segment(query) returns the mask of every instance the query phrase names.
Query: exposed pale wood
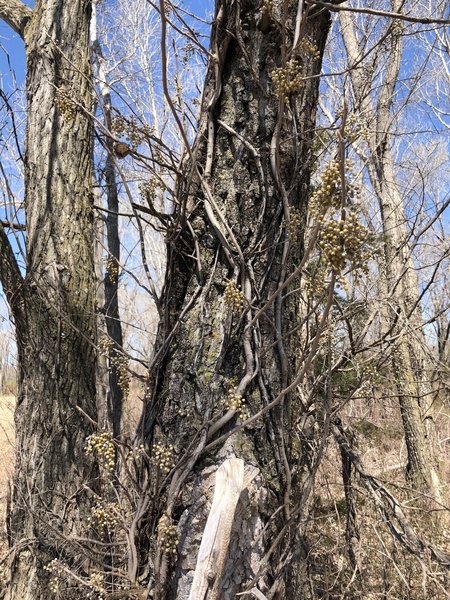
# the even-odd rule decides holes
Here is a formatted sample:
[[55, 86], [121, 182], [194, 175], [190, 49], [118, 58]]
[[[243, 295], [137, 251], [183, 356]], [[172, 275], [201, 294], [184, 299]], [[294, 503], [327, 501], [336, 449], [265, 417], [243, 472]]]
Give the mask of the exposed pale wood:
[[[213, 501], [205, 527], [199, 551], [193, 583], [188, 600], [203, 600], [207, 598], [215, 600], [219, 589], [220, 580], [227, 553], [235, 511], [241, 492], [244, 488], [244, 462], [237, 458], [229, 458], [219, 468], [217, 472]], [[211, 594], [207, 595], [211, 589]]]

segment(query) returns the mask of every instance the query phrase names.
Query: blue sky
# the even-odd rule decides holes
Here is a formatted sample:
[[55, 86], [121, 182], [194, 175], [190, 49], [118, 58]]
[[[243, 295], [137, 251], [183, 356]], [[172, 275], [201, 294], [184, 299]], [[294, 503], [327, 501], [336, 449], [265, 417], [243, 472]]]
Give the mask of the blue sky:
[[25, 75], [25, 50], [23, 42], [13, 31], [11, 28], [0, 21], [0, 72], [1, 76], [0, 85], [7, 95], [12, 89], [12, 83], [9, 75], [10, 65], [15, 73], [19, 84], [22, 87]]
[[[23, 91], [25, 86], [26, 63], [25, 62], [25, 47], [23, 41], [10, 27], [0, 19], [0, 88], [8, 97], [18, 88]], [[186, 9], [202, 18], [206, 18], [213, 13], [214, 7], [214, 0], [187, 0], [183, 3]], [[2, 294], [0, 292], [0, 336], [5, 325], [5, 319], [7, 312]], [[26, 4], [32, 8], [34, 5], [34, 0], [21, 0]], [[113, 7], [116, 0], [105, 0]], [[11, 236], [13, 247], [17, 252], [17, 245]], [[6, 215], [0, 213], [0, 218]], [[201, 28], [196, 26], [196, 30]]]
[[[11, 82], [8, 75], [9, 71], [8, 59], [7, 57], [9, 54], [9, 60], [12, 67], [16, 74], [17, 80], [19, 84], [23, 82], [25, 77], [25, 50], [23, 41], [14, 32], [10, 27], [0, 20], [0, 62], [1, 84], [5, 92], [8, 93], [8, 88], [11, 88]], [[31, 7], [35, 4], [32, 0], [24, 0], [24, 3]]]
[[[8, 73], [9, 73], [8, 54], [10, 64], [15, 72], [18, 83], [23, 84], [25, 77], [25, 54], [24, 43], [14, 31], [0, 19], [0, 84], [6, 93], [11, 89], [11, 82]], [[189, 0], [183, 3], [188, 10], [202, 17], [204, 17], [212, 12], [214, 7], [214, 0]], [[29, 6], [33, 8], [34, 0], [21, 0]], [[112, 0], [111, 4], [115, 4]]]
[[[7, 95], [15, 90], [15, 85], [10, 75], [10, 68], [14, 71], [18, 87], [24, 89], [25, 71], [25, 50], [23, 41], [14, 32], [11, 28], [0, 20], [0, 86]], [[212, 13], [214, 9], [214, 0], [185, 0], [184, 5], [187, 10], [204, 18]], [[417, 49], [414, 38], [405, 41], [405, 58], [402, 68], [402, 72], [406, 82], [409, 73], [413, 68], [414, 61], [417, 57]], [[432, 111], [422, 106], [420, 127], [425, 127], [431, 129], [442, 130], [443, 126], [437, 120]], [[400, 84], [397, 91], [399, 97], [408, 93], [408, 85], [403, 88]], [[34, 0], [22, 0], [32, 8]], [[106, 0], [110, 6], [114, 6], [116, 0]], [[411, 106], [411, 110], [417, 111], [418, 106]], [[410, 143], [407, 138], [404, 144]]]

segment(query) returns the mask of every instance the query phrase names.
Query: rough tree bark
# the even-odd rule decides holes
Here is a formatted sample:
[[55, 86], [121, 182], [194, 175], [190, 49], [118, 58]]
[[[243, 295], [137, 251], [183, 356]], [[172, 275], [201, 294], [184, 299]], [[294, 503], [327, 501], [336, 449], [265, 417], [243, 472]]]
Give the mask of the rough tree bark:
[[[89, 488], [95, 488], [96, 471], [84, 456], [85, 437], [91, 432], [91, 425], [78, 410], [77, 405], [92, 419], [96, 418], [95, 385], [95, 354], [96, 334], [92, 199], [92, 126], [89, 114], [92, 102], [89, 38], [90, 0], [38, 0], [33, 11], [16, 0], [3, 0], [0, 4], [0, 15], [24, 38], [27, 56], [27, 122], [25, 168], [25, 203], [27, 234], [27, 258], [26, 273], [23, 280], [4, 232], [0, 228], [0, 275], [15, 323], [19, 362], [18, 398], [15, 418], [17, 451], [11, 531], [14, 546], [10, 586], [6, 596], [12, 600], [48, 600], [50, 573], [43, 568], [52, 559], [59, 558], [72, 565], [81, 565], [85, 559], [82, 546], [69, 541], [77, 534], [88, 538], [86, 519]], [[85, 597], [75, 584], [66, 597]]]
[[[295, 391], [283, 392], [304, 365], [296, 335], [287, 334], [299, 324], [298, 279], [260, 313], [256, 315], [301, 260], [311, 164], [311, 144], [314, 128], [321, 58], [330, 22], [328, 11], [296, 1], [276, 2], [219, 0], [216, 9], [199, 132], [179, 180], [173, 227], [168, 233], [168, 267], [163, 295], [164, 321], [160, 327], [150, 385], [140, 431], [150, 448], [156, 443], [170, 451], [171, 444], [178, 464], [159, 492], [150, 517], [153, 528], [163, 512], [163, 523], [174, 523], [180, 535], [177, 559], [158, 548], [151, 568], [155, 578], [154, 598], [188, 599], [199, 545], [209, 507], [210, 485], [208, 478], [225, 458], [236, 456], [259, 473], [242, 497], [237, 510], [231, 544], [219, 556], [202, 599], [231, 599], [248, 586], [256, 586], [270, 598], [306, 598], [300, 520], [306, 509], [321, 430], [321, 406], [303, 406]], [[253, 416], [278, 397], [273, 410], [224, 440], [239, 420], [240, 408]]]

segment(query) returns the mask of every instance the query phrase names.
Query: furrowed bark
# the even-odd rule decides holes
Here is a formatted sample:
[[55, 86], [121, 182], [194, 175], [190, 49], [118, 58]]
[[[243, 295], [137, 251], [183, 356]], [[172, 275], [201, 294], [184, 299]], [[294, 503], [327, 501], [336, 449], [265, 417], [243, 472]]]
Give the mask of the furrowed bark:
[[[97, 472], [84, 453], [85, 439], [93, 429], [77, 409], [78, 405], [92, 419], [96, 420], [95, 383], [95, 354], [96, 334], [92, 196], [92, 122], [86, 111], [91, 111], [91, 73], [88, 38], [91, 2], [82, 0], [61, 3], [56, 0], [41, 0], [36, 3], [33, 16], [26, 29], [28, 114], [25, 165], [25, 204], [27, 231], [27, 257], [26, 274], [20, 294], [23, 311], [14, 313], [19, 361], [18, 397], [15, 419], [17, 452], [11, 527], [13, 543], [17, 545], [12, 564], [11, 582], [6, 598], [13, 600], [48, 600], [50, 574], [44, 567], [53, 559], [61, 560], [70, 567], [86, 568], [86, 557], [81, 547], [69, 540], [75, 535], [90, 537], [87, 521], [90, 489], [95, 491]], [[74, 584], [66, 597], [81, 598], [86, 593]]]
[[[301, 260], [311, 164], [311, 143], [314, 127], [318, 87], [318, 75], [330, 20], [327, 11], [302, 12], [302, 3], [290, 1], [267, 12], [259, 0], [217, 1], [211, 51], [214, 57], [207, 72], [199, 134], [187, 160], [178, 187], [175, 227], [168, 233], [168, 266], [163, 297], [163, 315], [153, 367], [151, 386], [139, 431], [151, 449], [153, 443], [174, 447], [175, 457], [181, 460], [162, 489], [149, 519], [154, 528], [161, 513], [177, 525], [180, 537], [177, 555], [163, 553], [161, 547], [155, 548], [155, 598], [188, 599], [200, 541], [208, 512], [208, 476], [226, 457], [239, 457], [260, 473], [239, 500], [234, 526], [241, 534], [232, 533], [222, 576], [209, 584], [218, 598], [231, 599], [248, 587], [258, 587], [272, 598], [294, 597], [303, 588], [301, 555], [290, 561], [277, 561], [301, 535], [300, 516], [307, 503], [319, 434], [314, 410], [307, 414], [294, 393], [270, 413], [208, 453], [201, 454], [206, 443], [230, 431], [238, 420], [241, 400], [243, 409], [254, 415], [291, 382], [301, 364], [296, 339], [284, 337], [299, 321], [298, 297], [293, 293], [286, 299], [279, 296], [251, 327], [252, 318]], [[280, 66], [290, 80], [297, 73], [306, 79], [289, 91], [276, 92], [273, 74]], [[300, 43], [305, 36], [317, 47], [316, 59]], [[288, 228], [292, 214], [297, 214], [295, 235]], [[283, 294], [298, 287], [295, 281]]]

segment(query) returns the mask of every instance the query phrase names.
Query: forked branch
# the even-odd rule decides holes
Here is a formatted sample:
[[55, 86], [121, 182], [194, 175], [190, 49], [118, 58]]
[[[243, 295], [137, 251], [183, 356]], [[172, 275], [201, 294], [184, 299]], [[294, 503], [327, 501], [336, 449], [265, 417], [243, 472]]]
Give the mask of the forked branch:
[[386, 523], [394, 537], [412, 554], [420, 558], [427, 554], [443, 568], [450, 571], [450, 554], [425, 540], [420, 538], [410, 524], [404, 512], [398, 499], [394, 497], [380, 481], [366, 472], [360, 458], [354, 449], [348, 433], [338, 418], [337, 418], [333, 424], [333, 433], [342, 454], [349, 460], [383, 516]]
[[2, 224], [0, 222], [0, 283], [2, 286], [6, 295], [10, 307], [13, 312], [15, 307], [18, 294], [21, 288], [23, 279], [12, 248]]
[[0, 18], [4, 20], [9, 25], [23, 38], [26, 26], [33, 13], [32, 9], [31, 9], [19, 0], [0, 0]]

